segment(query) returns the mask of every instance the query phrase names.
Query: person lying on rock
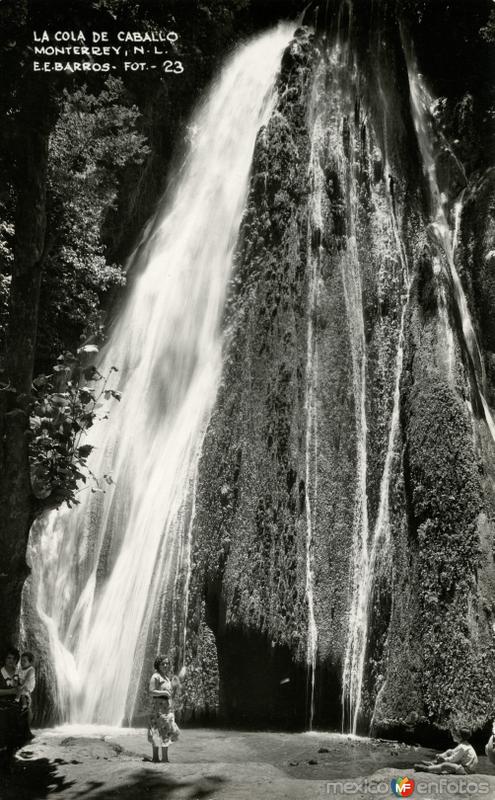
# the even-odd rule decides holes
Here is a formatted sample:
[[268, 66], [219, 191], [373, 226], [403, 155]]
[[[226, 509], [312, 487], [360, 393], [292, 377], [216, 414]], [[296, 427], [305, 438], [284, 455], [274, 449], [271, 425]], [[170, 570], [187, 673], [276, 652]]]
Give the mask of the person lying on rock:
[[148, 733], [148, 740], [152, 746], [152, 762], [159, 762], [159, 752], [161, 748], [161, 762], [168, 762], [168, 746], [179, 739], [180, 731], [175, 721], [173, 706], [173, 699], [180, 682], [178, 676], [173, 676], [170, 680], [168, 676], [171, 667], [169, 659], [163, 656], [157, 656], [154, 662], [155, 671], [150, 679], [149, 690], [151, 703]]
[[451, 730], [451, 734], [454, 741], [458, 743], [456, 747], [438, 755], [432, 762], [421, 762], [413, 766], [418, 771], [427, 772], [437, 774], [458, 774], [462, 775], [474, 773], [478, 763], [478, 759], [475, 751], [468, 741], [472, 731], [467, 729], [462, 728], [455, 730]]

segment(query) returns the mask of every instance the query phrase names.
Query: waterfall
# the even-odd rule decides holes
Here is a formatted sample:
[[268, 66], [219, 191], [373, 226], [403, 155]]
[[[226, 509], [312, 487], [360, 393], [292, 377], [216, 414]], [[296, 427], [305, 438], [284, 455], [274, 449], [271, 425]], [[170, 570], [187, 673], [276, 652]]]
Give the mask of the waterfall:
[[349, 339], [356, 440], [356, 482], [355, 486], [351, 558], [350, 563], [350, 588], [349, 631], [344, 663], [343, 688], [344, 719], [356, 716], [356, 698], [359, 694], [358, 683], [359, 677], [355, 668], [355, 657], [361, 613], [359, 587], [368, 563], [368, 537], [369, 531], [367, 481], [367, 438], [368, 430], [366, 410], [366, 349], [361, 272], [356, 236], [357, 210], [356, 179], [355, 174], [353, 128], [348, 122], [352, 117], [354, 102], [353, 90], [356, 80], [356, 69], [347, 46], [337, 43], [330, 51], [329, 58], [334, 102], [331, 145], [336, 161], [336, 169], [344, 188], [346, 223], [346, 246], [338, 257], [346, 311]]
[[307, 646], [307, 661], [309, 672], [309, 730], [312, 730], [314, 714], [314, 700], [318, 634], [314, 610], [314, 576], [312, 552], [314, 527], [313, 502], [311, 495], [316, 499], [317, 487], [317, 420], [315, 400], [315, 393], [317, 377], [317, 354], [314, 340], [312, 319], [316, 302], [317, 286], [317, 258], [312, 257], [308, 306], [307, 354], [306, 373], [306, 425], [305, 448], [305, 498], [306, 520], [306, 581], [305, 590], [308, 613]]
[[[346, 649], [343, 682], [344, 716], [354, 715], [358, 676], [355, 667], [357, 637], [360, 626], [359, 589], [363, 570], [367, 569], [368, 555], [367, 438], [366, 397], [366, 345], [363, 304], [363, 291], [356, 233], [358, 206], [355, 171], [353, 130], [349, 122], [354, 113], [354, 91], [357, 75], [348, 46], [337, 38], [323, 56], [316, 75], [316, 85], [321, 87], [319, 93], [314, 90], [310, 115], [312, 130], [310, 165], [311, 191], [310, 203], [311, 231], [317, 236], [310, 237], [313, 246], [309, 256], [310, 286], [316, 287], [320, 242], [330, 210], [322, 207], [323, 165], [332, 170], [345, 206], [345, 246], [339, 249], [336, 257], [345, 304], [351, 367], [351, 378], [356, 438], [356, 468], [349, 595], [350, 599], [348, 644]], [[313, 335], [312, 320], [317, 288], [312, 288], [310, 298], [308, 322], [308, 370], [314, 355], [309, 350]], [[311, 513], [307, 506], [308, 521]]]
[[[343, 711], [344, 723], [355, 734], [362, 705], [363, 684], [366, 670], [366, 655], [369, 642], [371, 618], [371, 604], [378, 558], [383, 559], [390, 550], [390, 491], [399, 425], [400, 397], [400, 382], [403, 366], [404, 330], [410, 287], [409, 269], [397, 222], [393, 198], [387, 185], [389, 221], [401, 267], [403, 284], [406, 288], [402, 307], [395, 359], [393, 405], [388, 430], [388, 441], [380, 484], [378, 512], [374, 524], [368, 532], [362, 523], [364, 513], [358, 509], [354, 517], [355, 528], [353, 561], [354, 573], [349, 632], [346, 649], [343, 677]], [[465, 345], [470, 357], [486, 421], [492, 437], [495, 437], [495, 424], [484, 396], [485, 382], [485, 369], [464, 290], [456, 267], [455, 260], [462, 214], [463, 191], [450, 209], [446, 194], [440, 189], [436, 165], [436, 139], [431, 112], [434, 100], [428, 93], [410, 50], [405, 47], [407, 62], [412, 115], [429, 190], [432, 221], [431, 228], [438, 251], [433, 260], [435, 274], [439, 277], [443, 272], [447, 285], [451, 289], [460, 316]], [[453, 382], [455, 362], [455, 342], [448, 312], [446, 284], [439, 281], [439, 317], [444, 337], [446, 374]], [[385, 174], [389, 174], [390, 167], [387, 150], [387, 123], [388, 103], [379, 77], [378, 83], [383, 116]], [[355, 396], [356, 408], [362, 401], [363, 391], [355, 378]], [[364, 484], [362, 461], [358, 458], [358, 483]], [[355, 305], [347, 289], [348, 313]], [[356, 427], [357, 432], [364, 429], [357, 416]], [[351, 345], [354, 376], [356, 359]], [[361, 518], [360, 536], [355, 534]]]
[[310, 111], [312, 118], [312, 131], [311, 150], [309, 166], [310, 192], [307, 240], [308, 287], [307, 322], [306, 384], [305, 488], [306, 532], [306, 582], [305, 589], [308, 612], [307, 651], [307, 661], [309, 672], [309, 730], [313, 728], [315, 686], [318, 640], [318, 632], [314, 608], [314, 575], [312, 549], [315, 524], [314, 511], [316, 507], [318, 483], [318, 426], [316, 400], [318, 377], [318, 357], [317, 344], [314, 329], [314, 320], [318, 297], [318, 289], [321, 246], [321, 234], [323, 226], [322, 205], [324, 178], [319, 160], [324, 134], [321, 117], [316, 114], [317, 100], [316, 91], [314, 91]]
[[366, 664], [365, 660], [368, 640], [371, 610], [370, 606], [374, 585], [376, 564], [379, 555], [382, 559], [390, 550], [390, 511], [389, 502], [395, 452], [400, 420], [400, 383], [403, 366], [404, 338], [404, 327], [408, 302], [407, 298], [402, 311], [395, 366], [395, 379], [392, 414], [390, 420], [386, 455], [380, 485], [380, 496], [378, 512], [371, 536], [366, 545], [366, 557], [361, 558], [360, 566], [362, 571], [360, 580], [355, 591], [354, 605], [355, 609], [348, 643], [346, 667], [350, 676], [347, 682], [349, 694], [349, 720], [352, 733], [356, 733], [361, 708], [363, 683]]
[[[355, 99], [359, 82], [356, 66], [347, 46], [340, 43], [333, 48], [329, 57], [336, 87], [333, 94], [340, 106], [340, 117], [345, 120], [338, 142], [332, 141], [332, 147], [338, 154], [338, 171], [346, 188], [347, 244], [339, 260], [348, 322], [356, 437], [356, 483], [354, 503], [352, 546], [350, 565], [350, 589], [349, 625], [345, 650], [342, 679], [342, 706], [343, 728], [356, 734], [361, 708], [371, 612], [370, 606], [374, 587], [377, 558], [386, 554], [390, 545], [390, 522], [389, 501], [400, 421], [400, 383], [403, 365], [404, 330], [409, 294], [409, 270], [389, 182], [390, 167], [387, 149], [389, 102], [378, 71], [378, 82], [383, 126], [381, 155], [384, 163], [384, 176], [379, 186], [372, 190], [372, 203], [393, 260], [398, 263], [401, 311], [396, 337], [396, 353], [391, 377], [392, 405], [388, 426], [388, 434], [379, 489], [379, 502], [374, 525], [369, 517], [368, 494], [367, 346], [366, 342], [362, 284], [363, 254], [358, 250], [359, 220], [359, 202], [356, 183], [358, 171], [357, 155], [360, 151], [360, 133], [355, 117]], [[369, 122], [370, 140], [367, 145], [367, 159], [371, 160], [371, 137], [379, 138]]]
[[256, 135], [269, 116], [275, 102], [275, 77], [293, 28], [282, 25], [239, 49], [226, 65], [206, 101], [193, 117], [191, 148], [172, 195], [168, 198], [136, 267], [136, 282], [97, 365], [104, 376], [115, 365], [108, 386], [122, 391], [122, 401], [109, 409], [109, 418], [94, 425], [88, 441], [94, 446], [89, 465], [95, 476], [111, 475], [114, 483], [103, 493], [89, 489], [80, 492], [80, 505], [55, 511], [34, 526], [30, 540], [31, 590], [38, 613], [46, 627], [58, 683], [58, 697], [63, 717], [73, 722], [119, 723], [133, 715], [142, 665], [152, 624], [162, 607], [162, 617], [171, 616], [177, 572], [181, 569], [188, 584], [190, 566], [179, 562], [189, 557], [197, 468], [204, 432], [215, 397], [222, 361], [221, 317], [246, 195]]
[[[343, 277], [348, 317], [352, 321], [354, 313], [354, 332], [351, 336], [351, 358], [353, 367], [358, 443], [356, 508], [354, 518], [352, 589], [349, 628], [344, 662], [342, 699], [344, 727], [356, 734], [363, 698], [363, 686], [366, 669], [366, 657], [371, 627], [371, 606], [378, 558], [384, 559], [390, 551], [390, 494], [399, 428], [400, 384], [403, 366], [404, 329], [410, 289], [409, 268], [395, 213], [394, 200], [387, 184], [389, 222], [401, 268], [404, 288], [395, 362], [392, 411], [388, 427], [388, 438], [380, 485], [378, 511], [373, 525], [369, 527], [364, 502], [366, 490], [366, 459], [365, 411], [359, 412], [366, 390], [366, 379], [362, 372], [364, 360], [359, 342], [359, 287], [354, 286], [352, 264], [357, 262], [358, 254], [353, 252], [354, 240], [349, 236], [347, 249], [350, 259]], [[491, 434], [495, 439], [495, 425], [485, 397], [485, 369], [464, 290], [455, 263], [462, 213], [463, 192], [450, 209], [447, 195], [440, 189], [436, 165], [436, 138], [431, 111], [433, 100], [427, 91], [410, 50], [405, 47], [408, 71], [411, 111], [429, 190], [432, 221], [431, 228], [439, 252], [434, 258], [434, 270], [437, 277], [443, 272], [447, 286], [451, 288], [461, 321], [464, 342], [471, 361], [484, 415]], [[455, 341], [449, 318], [445, 282], [439, 282], [439, 316], [444, 337], [446, 374], [454, 381]], [[387, 148], [387, 125], [388, 101], [378, 73], [378, 85], [383, 117], [383, 153], [386, 176], [390, 169]], [[351, 213], [348, 226], [351, 231], [355, 214]], [[351, 128], [351, 144], [348, 151], [353, 152]], [[350, 197], [354, 189], [350, 180]]]
[[[431, 229], [439, 249], [443, 253], [447, 267], [445, 276], [453, 294], [461, 322], [463, 339], [470, 358], [486, 422], [493, 440], [495, 441], [495, 422], [485, 397], [486, 385], [485, 366], [472, 320], [465, 292], [455, 264], [455, 253], [461, 220], [463, 193], [450, 209], [448, 194], [442, 191], [438, 181], [435, 142], [438, 135], [434, 129], [432, 110], [435, 101], [430, 94], [419, 71], [411, 46], [406, 42], [404, 48], [406, 57], [409, 83], [411, 111], [423, 164], [423, 170], [428, 182], [430, 199]], [[449, 328], [446, 306], [445, 295], [440, 303], [442, 321], [445, 328]], [[452, 341], [449, 334], [449, 364], [452, 364]], [[449, 150], [447, 143], [442, 139], [444, 146]], [[453, 216], [453, 226], [450, 221]]]

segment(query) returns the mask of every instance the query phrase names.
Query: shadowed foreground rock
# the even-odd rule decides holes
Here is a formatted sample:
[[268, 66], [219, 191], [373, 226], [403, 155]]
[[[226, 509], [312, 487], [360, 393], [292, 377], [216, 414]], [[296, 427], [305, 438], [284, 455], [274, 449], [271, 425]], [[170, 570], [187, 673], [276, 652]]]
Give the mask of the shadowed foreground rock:
[[[139, 800], [144, 797], [153, 800], [192, 800], [196, 798], [211, 798], [219, 800], [248, 800], [265, 797], [269, 800], [308, 800], [323, 796], [347, 797], [351, 788], [353, 797], [365, 798], [373, 788], [373, 796], [389, 798], [391, 778], [407, 775], [418, 782], [431, 777], [430, 793], [416, 792], [419, 797], [435, 796], [441, 776], [422, 776], [412, 771], [412, 764], [419, 758], [430, 758], [434, 752], [403, 744], [374, 740], [368, 741], [333, 735], [243, 733], [215, 730], [185, 730], [183, 738], [171, 751], [172, 762], [168, 765], [142, 765], [148, 749], [144, 731], [128, 731], [115, 739], [50, 733], [40, 735], [17, 763], [13, 776], [0, 776], [0, 795], [3, 800], [42, 800], [51, 796], [71, 800], [88, 797], [92, 800]], [[489, 798], [495, 790], [495, 771], [486, 766], [486, 759], [481, 759], [480, 768], [482, 774], [472, 777], [482, 797], [487, 786]], [[448, 794], [458, 800], [467, 795], [455, 790], [458, 779], [454, 776]]]

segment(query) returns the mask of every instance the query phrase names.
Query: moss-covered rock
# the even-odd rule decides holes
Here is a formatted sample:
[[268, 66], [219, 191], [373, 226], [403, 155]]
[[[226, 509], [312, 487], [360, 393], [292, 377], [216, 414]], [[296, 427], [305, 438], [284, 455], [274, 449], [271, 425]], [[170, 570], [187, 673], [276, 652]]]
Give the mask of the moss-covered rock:
[[[277, 105], [256, 146], [250, 189], [225, 316], [227, 339], [221, 385], [206, 435], [199, 469], [188, 624], [188, 658], [197, 677], [191, 679], [189, 704], [196, 714], [214, 706], [232, 723], [262, 720], [257, 684], [271, 688], [263, 701], [268, 723], [305, 726], [312, 702], [315, 724], [340, 727], [343, 707], [357, 705], [358, 729], [422, 734], [458, 723], [480, 730], [493, 713], [494, 647], [493, 635], [495, 460], [481, 395], [491, 399], [491, 298], [492, 205], [491, 178], [461, 169], [462, 146], [448, 147], [446, 115], [439, 123], [438, 179], [452, 204], [465, 185], [465, 205], [458, 232], [456, 262], [468, 308], [461, 310], [444, 253], [428, 222], [429, 204], [409, 103], [409, 86], [397, 18], [387, 7], [366, 33], [363, 15], [344, 44], [345, 17], [319, 41], [300, 28], [283, 59]], [[473, 362], [464, 332], [463, 314], [470, 313], [486, 375]], [[296, 709], [289, 721], [282, 711], [284, 701]], [[316, 656], [312, 650], [312, 626], [317, 630]], [[204, 699], [205, 679], [215, 700]], [[283, 699], [278, 686], [290, 685]]]

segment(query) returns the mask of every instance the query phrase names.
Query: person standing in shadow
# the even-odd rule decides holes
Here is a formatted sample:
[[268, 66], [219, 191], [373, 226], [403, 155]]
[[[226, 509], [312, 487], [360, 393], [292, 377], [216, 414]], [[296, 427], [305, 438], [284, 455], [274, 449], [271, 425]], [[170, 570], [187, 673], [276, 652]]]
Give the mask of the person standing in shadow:
[[27, 743], [31, 737], [29, 727], [28, 715], [24, 713], [20, 705], [16, 700], [18, 695], [19, 682], [17, 672], [17, 666], [19, 659], [19, 652], [16, 648], [12, 647], [6, 651], [0, 671], [0, 749], [2, 756], [2, 765], [4, 769], [11, 770], [13, 757], [17, 749]]

